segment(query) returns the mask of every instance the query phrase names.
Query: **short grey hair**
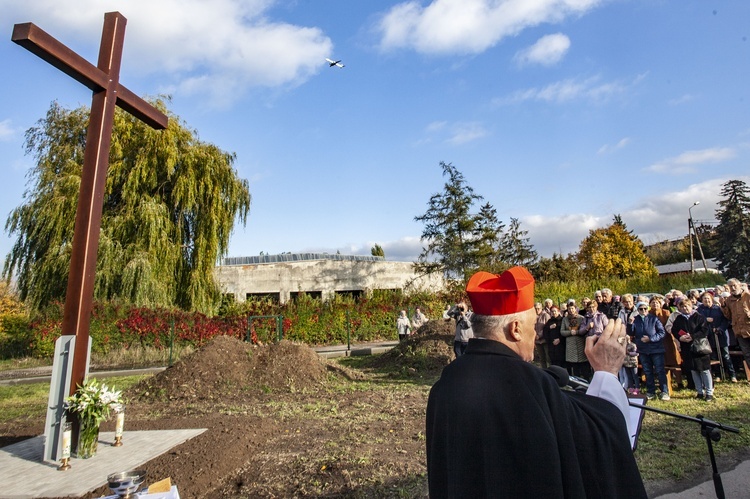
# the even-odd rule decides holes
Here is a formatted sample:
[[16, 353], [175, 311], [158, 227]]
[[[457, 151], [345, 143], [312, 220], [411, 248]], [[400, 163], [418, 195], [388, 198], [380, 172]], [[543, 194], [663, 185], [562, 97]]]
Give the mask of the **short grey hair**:
[[727, 280], [727, 285], [735, 284], [740, 285], [742, 284], [740, 280], [736, 278], [731, 278]]
[[488, 339], [499, 338], [504, 337], [504, 329], [510, 324], [515, 321], [521, 321], [523, 317], [529, 310], [506, 315], [484, 315], [474, 314], [471, 319], [472, 329], [476, 337]]
[[552, 299], [548, 298], [546, 300], [545, 298], [544, 305], [548, 307], [554, 305], [554, 301]]

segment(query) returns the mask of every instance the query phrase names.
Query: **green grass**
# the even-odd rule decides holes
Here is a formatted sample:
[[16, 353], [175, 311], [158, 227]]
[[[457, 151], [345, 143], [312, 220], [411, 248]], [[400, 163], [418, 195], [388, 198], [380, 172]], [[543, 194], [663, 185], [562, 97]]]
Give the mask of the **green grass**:
[[[644, 480], [665, 479], [681, 479], [691, 475], [696, 469], [710, 464], [705, 438], [700, 434], [700, 424], [650, 412], [646, 412], [637, 450], [635, 455]], [[722, 431], [720, 441], [712, 443], [717, 456], [729, 455], [750, 448], [750, 419], [746, 416], [750, 410], [750, 387], [743, 381], [737, 384], [717, 383], [715, 389], [716, 398], [714, 402], [708, 403], [695, 398], [695, 392], [691, 390], [675, 391], [670, 401], [650, 401], [649, 406], [694, 417], [701, 415], [708, 419], [741, 429], [739, 434]]]
[[47, 366], [52, 366], [52, 359], [45, 359], [30, 357], [24, 357], [22, 358], [0, 359], [0, 371], [16, 370], [21, 369], [35, 368]]
[[[6, 386], [0, 386], [0, 422], [4, 423], [15, 420], [33, 420], [45, 417], [49, 393], [49, 383], [35, 383]], [[114, 386], [118, 390], [124, 390], [144, 379], [147, 375], [132, 376], [107, 378], [104, 382], [110, 387]]]

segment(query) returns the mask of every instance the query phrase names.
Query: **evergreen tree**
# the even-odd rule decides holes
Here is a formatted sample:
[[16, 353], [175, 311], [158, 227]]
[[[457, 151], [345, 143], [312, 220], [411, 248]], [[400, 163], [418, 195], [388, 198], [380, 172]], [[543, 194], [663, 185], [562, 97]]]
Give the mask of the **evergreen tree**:
[[575, 255], [570, 253], [566, 257], [554, 252], [551, 258], [542, 257], [530, 267], [530, 271], [535, 278], [541, 282], [548, 282], [552, 281], [563, 282], [567, 282], [574, 281], [579, 278], [580, 268]]
[[511, 221], [510, 226], [502, 241], [501, 258], [504, 262], [510, 266], [514, 266], [518, 265], [527, 267], [532, 265], [538, 260], [538, 255], [531, 245], [527, 236], [528, 231], [521, 230], [519, 219], [511, 217]]
[[384, 251], [382, 247], [378, 244], [376, 243], [371, 249], [371, 255], [374, 256], [385, 257]]
[[719, 221], [716, 231], [716, 244], [715, 248], [720, 270], [728, 277], [746, 279], [750, 273], [750, 190], [745, 183], [739, 180], [731, 180], [722, 185], [721, 197], [725, 198], [718, 203], [720, 207], [716, 212], [716, 216]]
[[480, 207], [477, 219], [477, 223], [475, 236], [478, 240], [477, 249], [477, 267], [483, 270], [494, 273], [499, 273], [507, 269], [508, 265], [502, 260], [501, 250], [501, 246], [504, 239], [504, 225], [497, 217], [496, 209], [489, 203], [486, 203]]
[[[115, 116], [103, 208], [95, 288], [95, 299], [121, 298], [139, 305], [171, 307], [175, 305], [188, 310], [211, 311], [218, 303], [219, 295], [213, 272], [217, 259], [226, 253], [235, 220], [245, 222], [250, 207], [250, 195], [247, 182], [239, 178], [233, 166], [235, 156], [199, 140], [197, 134], [166, 109], [165, 101], [158, 100], [152, 104], [170, 116], [168, 130], [156, 131], [118, 108]], [[5, 230], [17, 238], [5, 262], [3, 273], [7, 280], [15, 275], [20, 297], [37, 309], [55, 299], [63, 299], [66, 291], [75, 216], [89, 114], [87, 107], [67, 111], [54, 102], [44, 118], [26, 132], [26, 153], [35, 156], [36, 166], [29, 172], [29, 184], [24, 203], [12, 211], [6, 222]]]
[[590, 231], [589, 235], [581, 243], [578, 254], [578, 260], [585, 273], [589, 278], [598, 279], [613, 277], [626, 278], [655, 276], [657, 272], [653, 264], [644, 251], [644, 246], [640, 239], [629, 231], [620, 217], [616, 215], [613, 222], [610, 226]]
[[467, 278], [468, 274], [478, 266], [478, 250], [481, 244], [477, 234], [480, 230], [479, 217], [471, 212], [474, 203], [483, 199], [467, 184], [462, 173], [449, 163], [441, 162], [440, 165], [447, 180], [441, 193], [433, 194], [428, 203], [428, 208], [424, 215], [415, 216], [415, 220], [425, 223], [421, 239], [426, 245], [415, 263], [415, 271], [422, 273], [441, 272], [446, 278], [460, 280]]

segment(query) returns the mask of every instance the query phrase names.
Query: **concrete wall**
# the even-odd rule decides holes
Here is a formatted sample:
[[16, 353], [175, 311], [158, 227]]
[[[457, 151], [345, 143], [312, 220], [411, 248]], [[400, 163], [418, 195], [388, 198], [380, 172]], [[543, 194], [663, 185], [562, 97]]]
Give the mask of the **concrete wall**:
[[313, 260], [312, 261], [273, 263], [250, 265], [229, 265], [217, 266], [215, 271], [222, 293], [232, 293], [237, 301], [245, 301], [247, 294], [278, 293], [280, 302], [284, 303], [289, 300], [291, 292], [320, 292], [323, 299], [329, 299], [338, 291], [361, 291], [367, 293], [377, 289], [404, 289], [408, 284], [408, 289], [431, 290], [443, 289], [443, 281], [441, 276], [416, 277], [410, 262]]

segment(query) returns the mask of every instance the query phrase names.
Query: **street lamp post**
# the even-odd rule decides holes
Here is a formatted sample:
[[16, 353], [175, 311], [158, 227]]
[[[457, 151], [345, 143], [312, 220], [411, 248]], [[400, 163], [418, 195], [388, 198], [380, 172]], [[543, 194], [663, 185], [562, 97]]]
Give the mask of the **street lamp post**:
[[694, 228], [691, 209], [701, 203], [697, 200], [689, 209], [688, 229], [689, 231], [690, 256], [690, 272], [693, 273], [695, 272], [694, 267], [694, 252], [693, 248], [692, 235]]

